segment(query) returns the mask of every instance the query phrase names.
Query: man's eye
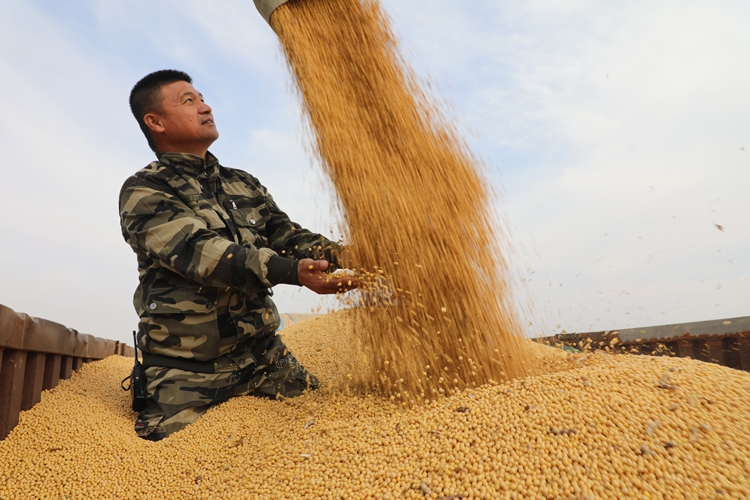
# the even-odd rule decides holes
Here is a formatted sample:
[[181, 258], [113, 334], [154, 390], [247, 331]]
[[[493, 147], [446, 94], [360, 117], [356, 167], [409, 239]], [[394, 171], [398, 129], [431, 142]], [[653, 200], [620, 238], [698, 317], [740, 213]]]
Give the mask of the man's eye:
[[187, 103], [189, 102], [193, 102], [193, 99], [192, 98], [188, 98], [185, 102]]

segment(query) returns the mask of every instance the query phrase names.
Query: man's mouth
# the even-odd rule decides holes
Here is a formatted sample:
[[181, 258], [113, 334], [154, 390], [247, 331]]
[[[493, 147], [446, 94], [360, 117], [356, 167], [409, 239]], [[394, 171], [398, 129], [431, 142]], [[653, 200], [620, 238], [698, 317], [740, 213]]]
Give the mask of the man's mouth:
[[203, 124], [214, 124], [214, 122], [212, 118], [208, 119], [201, 123]]

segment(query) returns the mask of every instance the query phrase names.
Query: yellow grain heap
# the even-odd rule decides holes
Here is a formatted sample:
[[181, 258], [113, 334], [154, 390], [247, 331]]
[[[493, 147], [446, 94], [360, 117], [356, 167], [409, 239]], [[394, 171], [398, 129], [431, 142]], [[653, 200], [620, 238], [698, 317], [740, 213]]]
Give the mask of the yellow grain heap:
[[351, 376], [357, 386], [390, 394], [404, 403], [427, 400], [493, 380], [497, 381], [528, 374], [530, 369], [510, 303], [499, 230], [492, 213], [493, 195], [466, 145], [421, 88], [415, 76], [402, 59], [387, 19], [375, 0], [293, 0], [279, 7], [269, 19], [281, 42], [317, 142], [316, 150], [339, 196], [356, 269], [362, 272], [368, 286], [362, 296], [366, 323], [376, 326], [365, 329], [361, 358]]
[[[433, 499], [667, 499], [750, 498], [750, 374], [702, 362], [678, 358], [599, 354], [572, 355], [532, 343], [535, 361], [549, 373], [495, 385], [488, 385], [406, 410], [382, 397], [339, 396], [320, 391], [282, 402], [250, 397], [235, 398], [212, 409], [188, 428], [154, 444], [135, 436], [129, 395], [119, 389], [119, 381], [129, 372], [132, 360], [117, 356], [86, 365], [70, 379], [43, 394], [41, 403], [21, 415], [20, 423], [0, 445], [0, 498], [18, 500], [37, 498], [72, 499], [348, 499], [376, 498]], [[327, 382], [340, 376], [337, 359], [355, 355], [349, 348], [353, 330], [347, 316], [340, 313], [293, 325], [283, 335], [300, 360]]]

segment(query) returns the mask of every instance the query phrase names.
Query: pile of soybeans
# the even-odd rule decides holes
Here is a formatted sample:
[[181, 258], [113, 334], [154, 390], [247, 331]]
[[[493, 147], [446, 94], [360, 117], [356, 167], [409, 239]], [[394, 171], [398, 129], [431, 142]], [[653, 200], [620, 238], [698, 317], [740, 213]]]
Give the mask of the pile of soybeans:
[[492, 381], [500, 381], [526, 375], [533, 371], [514, 315], [502, 245], [505, 240], [493, 209], [496, 198], [477, 160], [401, 56], [388, 19], [376, 0], [291, 0], [274, 10], [269, 21], [277, 34], [298, 89], [323, 169], [338, 194], [354, 269], [360, 273], [362, 285], [357, 302], [369, 328], [363, 330], [359, 359], [349, 374], [352, 388], [391, 396], [407, 406]]
[[[0, 445], [0, 498], [111, 499], [155, 498], [213, 499], [232, 498], [265, 499], [323, 498], [327, 499], [398, 498], [412, 499], [507, 498], [532, 499], [749, 498], [750, 486], [750, 374], [690, 359], [592, 353], [575, 355], [528, 342], [534, 360], [545, 373], [510, 382], [489, 384], [407, 409], [381, 396], [345, 396], [324, 390], [279, 402], [250, 396], [235, 398], [210, 410], [194, 424], [160, 442], [147, 442], [135, 436], [129, 394], [119, 389], [119, 381], [128, 374], [133, 360], [117, 356], [84, 365], [71, 379], [44, 393], [40, 404], [21, 414], [20, 423]], [[342, 376], [339, 362], [351, 356], [351, 314], [336, 313], [293, 325], [282, 333], [295, 355], [327, 384]]]

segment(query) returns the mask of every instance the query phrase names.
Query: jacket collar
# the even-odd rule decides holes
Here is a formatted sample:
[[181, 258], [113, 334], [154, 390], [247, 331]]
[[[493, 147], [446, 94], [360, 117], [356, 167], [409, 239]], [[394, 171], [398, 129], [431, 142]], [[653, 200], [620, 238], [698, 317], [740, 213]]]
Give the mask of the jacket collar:
[[219, 174], [219, 160], [211, 153], [207, 151], [206, 160], [196, 155], [189, 153], [182, 153], [168, 152], [166, 153], [157, 153], [157, 157], [160, 163], [179, 172], [181, 174], [186, 174], [195, 177], [212, 177]]

